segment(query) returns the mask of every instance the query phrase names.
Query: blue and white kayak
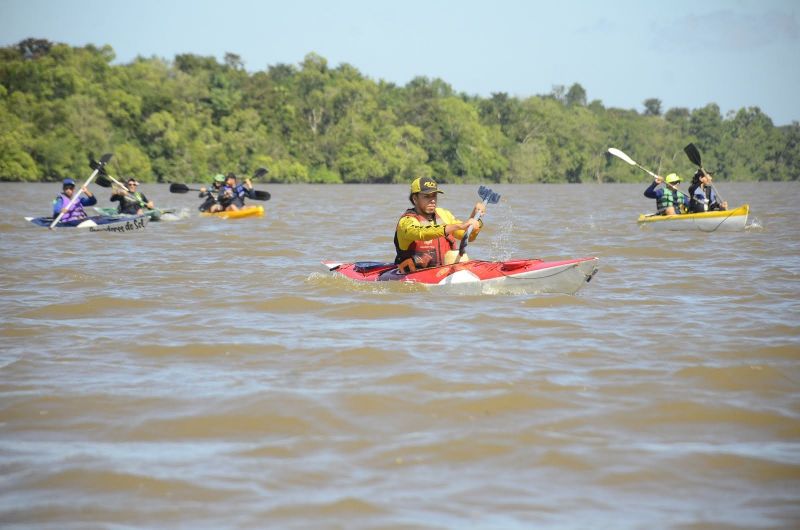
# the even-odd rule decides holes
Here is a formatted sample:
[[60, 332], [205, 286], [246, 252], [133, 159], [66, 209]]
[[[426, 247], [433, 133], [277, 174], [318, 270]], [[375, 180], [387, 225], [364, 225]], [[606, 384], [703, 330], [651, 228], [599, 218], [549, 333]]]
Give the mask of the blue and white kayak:
[[[121, 217], [115, 216], [98, 215], [79, 220], [75, 220], [57, 223], [54, 228], [74, 228], [85, 229], [91, 232], [132, 232], [144, 229], [150, 218], [146, 215]], [[26, 220], [38, 226], [49, 228], [55, 218], [49, 217], [25, 217]]]

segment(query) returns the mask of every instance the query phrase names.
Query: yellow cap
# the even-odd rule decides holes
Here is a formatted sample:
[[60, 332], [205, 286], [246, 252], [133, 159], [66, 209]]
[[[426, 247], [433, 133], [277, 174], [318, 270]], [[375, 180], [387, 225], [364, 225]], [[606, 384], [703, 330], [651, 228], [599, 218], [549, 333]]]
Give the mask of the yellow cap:
[[670, 184], [676, 182], [680, 182], [681, 180], [680, 176], [675, 173], [671, 173], [666, 176], [665, 181]]
[[445, 193], [438, 189], [438, 185], [434, 180], [429, 177], [420, 177], [411, 182], [410, 192], [413, 194], [416, 193], [422, 193], [426, 194], [431, 193]]

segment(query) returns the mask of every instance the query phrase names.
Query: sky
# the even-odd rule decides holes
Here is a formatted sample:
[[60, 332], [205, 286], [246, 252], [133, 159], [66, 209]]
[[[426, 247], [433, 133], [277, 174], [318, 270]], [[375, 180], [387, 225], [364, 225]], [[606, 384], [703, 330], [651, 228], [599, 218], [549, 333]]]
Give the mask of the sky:
[[636, 1], [532, 0], [392, 0], [261, 0], [0, 0], [0, 46], [11, 46], [30, 36], [73, 45], [110, 45], [116, 53], [114, 64], [126, 64], [138, 56], [170, 59], [184, 53], [216, 57], [221, 63], [226, 53], [239, 54], [250, 73], [279, 64], [299, 64], [309, 52], [322, 56], [332, 68], [347, 62], [368, 78], [404, 85], [417, 76], [442, 79], [459, 92], [485, 97], [500, 91], [519, 98], [551, 93], [555, 86], [579, 83], [586, 91], [588, 101], [599, 100], [606, 106], [643, 111], [646, 98], [661, 99], [663, 112], [673, 107], [700, 108], [715, 102], [724, 113], [757, 106], [779, 126], [800, 120], [800, 0], [640, 0]]

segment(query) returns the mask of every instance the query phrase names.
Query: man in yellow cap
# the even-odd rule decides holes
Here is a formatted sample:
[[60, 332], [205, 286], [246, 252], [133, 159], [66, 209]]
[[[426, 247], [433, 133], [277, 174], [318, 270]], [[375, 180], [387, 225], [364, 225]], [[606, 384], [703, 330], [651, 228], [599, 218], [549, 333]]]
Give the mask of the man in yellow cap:
[[438, 195], [443, 193], [431, 177], [419, 177], [411, 183], [409, 199], [413, 206], [404, 212], [397, 224], [394, 240], [396, 251], [395, 261], [401, 273], [413, 272], [417, 269], [444, 265], [448, 251], [455, 251], [465, 231], [472, 225], [473, 230], [470, 236], [470, 241], [474, 240], [483, 225], [482, 221], [474, 219], [479, 211], [482, 216], [486, 209], [482, 202], [477, 203], [468, 220], [464, 222], [457, 220], [449, 210], [437, 207]]
[[[678, 189], [678, 185], [681, 181], [680, 176], [675, 173], [671, 173], [664, 178], [656, 176], [653, 183], [644, 191], [644, 196], [656, 200], [658, 213], [662, 215], [675, 215], [688, 211], [690, 200], [689, 195]], [[663, 187], [658, 188], [656, 187], [664, 183]]]

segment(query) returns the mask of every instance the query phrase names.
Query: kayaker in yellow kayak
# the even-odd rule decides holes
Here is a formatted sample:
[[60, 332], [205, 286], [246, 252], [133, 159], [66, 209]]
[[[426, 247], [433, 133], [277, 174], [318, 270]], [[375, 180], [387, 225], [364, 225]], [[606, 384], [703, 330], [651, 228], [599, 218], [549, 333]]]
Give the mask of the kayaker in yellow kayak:
[[207, 187], [201, 187], [199, 195], [200, 198], [205, 198], [205, 201], [197, 208], [202, 212], [217, 212], [222, 210], [222, 206], [219, 202], [218, 197], [222, 189], [223, 184], [225, 181], [225, 176], [221, 174], [216, 174], [213, 178], [211, 186]]
[[120, 187], [115, 187], [110, 198], [111, 202], [119, 202], [118, 213], [133, 215], [142, 215], [144, 208], [154, 209], [154, 203], [150, 200], [142, 193], [138, 191], [139, 182], [135, 178], [131, 177], [125, 182], [125, 187], [128, 191]]
[[689, 194], [691, 198], [690, 212], [699, 213], [707, 211], [723, 210], [727, 210], [727, 201], [720, 201], [712, 184], [712, 174], [706, 172], [699, 168], [694, 175], [689, 188]]
[[397, 224], [394, 240], [396, 251], [395, 261], [400, 272], [407, 273], [423, 268], [445, 265], [448, 252], [457, 253], [458, 244], [465, 231], [472, 225], [473, 230], [470, 236], [470, 242], [476, 238], [484, 222], [474, 217], [480, 212], [482, 216], [486, 209], [482, 201], [476, 204], [468, 220], [463, 222], [455, 218], [449, 210], [437, 207], [438, 194], [443, 194], [434, 180], [429, 177], [420, 177], [411, 182], [409, 200], [413, 206], [404, 212]]
[[244, 199], [247, 197], [252, 198], [253, 187], [250, 178], [246, 178], [243, 184], [237, 184], [237, 177], [232, 173], [228, 173], [225, 180], [218, 197], [222, 210], [229, 211], [235, 211], [244, 207]]
[[[671, 173], [664, 178], [660, 176], [656, 176], [653, 182], [644, 192], [645, 197], [657, 200], [657, 210], [659, 215], [673, 215], [684, 213], [689, 210], [690, 199], [689, 195], [677, 188], [681, 181], [681, 177], [675, 173]], [[664, 187], [657, 187], [662, 184]]]

